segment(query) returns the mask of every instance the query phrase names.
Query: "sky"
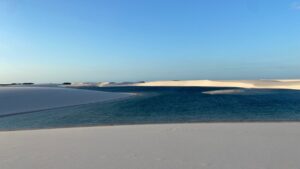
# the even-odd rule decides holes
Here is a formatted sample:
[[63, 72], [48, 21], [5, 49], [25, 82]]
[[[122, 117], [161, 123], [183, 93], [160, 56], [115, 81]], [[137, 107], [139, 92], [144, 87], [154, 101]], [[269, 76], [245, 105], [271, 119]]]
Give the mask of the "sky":
[[184, 80], [199, 79], [224, 80], [251, 79], [283, 79], [300, 78], [300, 1], [277, 0], [153, 0], [13, 0], [0, 0], [0, 83], [27, 82], [44, 83], [69, 81], [73, 82], [120, 81]]

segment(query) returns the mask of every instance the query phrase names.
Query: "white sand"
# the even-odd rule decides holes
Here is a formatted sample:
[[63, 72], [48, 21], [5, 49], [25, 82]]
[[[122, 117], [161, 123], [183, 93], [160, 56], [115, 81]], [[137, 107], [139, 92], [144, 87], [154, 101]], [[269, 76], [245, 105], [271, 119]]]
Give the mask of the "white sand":
[[229, 81], [223, 81], [203, 80], [188, 80], [186, 81], [155, 81], [151, 82], [139, 83], [131, 84], [134, 86], [194, 86], [221, 87], [230, 87], [251, 88], [256, 88], [275, 89], [289, 89], [300, 90], [300, 80], [239, 80], [233, 81], [235, 80]]
[[77, 89], [73, 89], [52, 87], [0, 87], [0, 116], [5, 114], [11, 114], [39, 110], [53, 108], [68, 106], [98, 102], [106, 101], [116, 99], [127, 97], [133, 95], [126, 93], [114, 93], [95, 91]]
[[0, 169], [93, 169], [97, 168], [106, 169], [299, 169], [300, 165], [300, 123], [211, 123], [207, 124], [204, 123], [200, 124], [186, 124], [152, 125], [114, 126], [82, 128], [55, 129], [28, 131], [0, 132]]
[[202, 93], [207, 94], [214, 95], [227, 94], [239, 94], [244, 92], [244, 90], [236, 89], [228, 89], [226, 90], [220, 90], [206, 91]]
[[290, 79], [286, 80], [282, 79], [275, 80], [277, 79], [273, 80], [178, 80], [158, 81], [140, 82], [134, 83], [136, 82], [126, 82], [120, 83], [108, 82], [88, 83], [90, 82], [84, 83], [74, 83], [70, 86], [78, 87], [79, 86], [93, 86], [102, 87], [123, 86], [188, 86], [215, 87], [232, 87], [247, 88], [268, 89], [289, 89], [300, 90], [300, 79]]

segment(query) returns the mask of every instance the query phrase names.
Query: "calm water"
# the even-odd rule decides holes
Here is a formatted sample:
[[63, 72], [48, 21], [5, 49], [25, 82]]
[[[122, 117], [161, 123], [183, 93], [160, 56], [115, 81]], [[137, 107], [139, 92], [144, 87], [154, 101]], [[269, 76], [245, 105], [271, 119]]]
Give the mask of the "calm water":
[[5, 117], [0, 117], [0, 130], [32, 129], [41, 128], [69, 127], [76, 126], [103, 125], [134, 124], [157, 123], [198, 122], [238, 121], [300, 121], [300, 91], [286, 90], [245, 90], [241, 93], [213, 95], [204, 94], [201, 92], [215, 90], [228, 89], [230, 88], [215, 88], [193, 87], [113, 87], [109, 88], [86, 88], [84, 89], [118, 92], [134, 92], [142, 94], [129, 99], [103, 103], [90, 104], [86, 105], [42, 111]]

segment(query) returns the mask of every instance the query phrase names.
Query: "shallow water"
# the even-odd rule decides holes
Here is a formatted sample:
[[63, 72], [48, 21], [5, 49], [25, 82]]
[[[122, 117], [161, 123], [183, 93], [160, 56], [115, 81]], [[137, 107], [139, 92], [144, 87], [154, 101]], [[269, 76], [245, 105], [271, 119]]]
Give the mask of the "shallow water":
[[[128, 99], [109, 102], [84, 105], [48, 110], [34, 112], [26, 114], [22, 114], [0, 118], [0, 130], [36, 129], [41, 128], [72, 127], [79, 126], [102, 125], [137, 124], [160, 123], [200, 122], [249, 121], [300, 121], [300, 91], [288, 90], [269, 90], [247, 89], [204, 87], [118, 87], [96, 88], [84, 88], [86, 89], [115, 92], [134, 92], [139, 94], [138, 96]], [[208, 92], [206, 91], [225, 90], [225, 92]], [[206, 94], [202, 92], [211, 93], [215, 94]], [[232, 91], [240, 91], [238, 92], [230, 92]]]

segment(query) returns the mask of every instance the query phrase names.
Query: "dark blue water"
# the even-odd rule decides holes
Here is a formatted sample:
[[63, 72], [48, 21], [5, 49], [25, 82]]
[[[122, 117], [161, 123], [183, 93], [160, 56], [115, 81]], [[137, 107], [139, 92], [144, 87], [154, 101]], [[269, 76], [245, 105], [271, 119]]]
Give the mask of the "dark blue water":
[[240, 93], [213, 95], [203, 94], [204, 91], [228, 89], [228, 88], [181, 87], [112, 87], [108, 88], [85, 88], [85, 89], [116, 92], [135, 92], [141, 95], [128, 99], [109, 102], [84, 105], [36, 112], [5, 117], [0, 117], [0, 130], [36, 129], [41, 128], [71, 127], [78, 126], [103, 125], [136, 124], [161, 123], [199, 122], [249, 121], [300, 121], [300, 91], [286, 90], [244, 90]]

